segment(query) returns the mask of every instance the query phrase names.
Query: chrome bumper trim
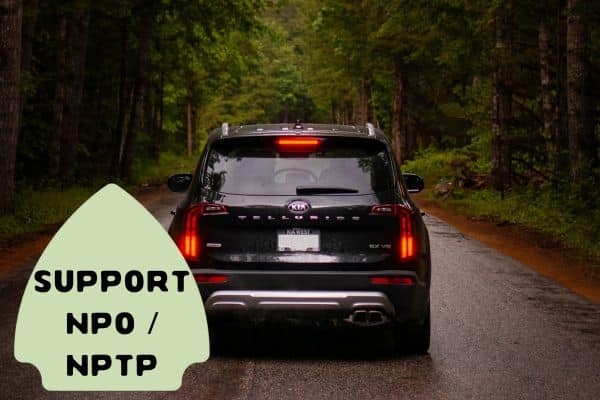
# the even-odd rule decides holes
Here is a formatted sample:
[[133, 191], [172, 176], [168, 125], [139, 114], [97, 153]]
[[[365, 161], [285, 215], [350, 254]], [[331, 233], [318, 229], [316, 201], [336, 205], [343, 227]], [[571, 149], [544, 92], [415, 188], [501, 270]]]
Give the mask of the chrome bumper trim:
[[378, 309], [390, 317], [394, 316], [394, 308], [390, 300], [384, 293], [364, 291], [274, 291], [252, 290], [226, 290], [213, 292], [205, 303], [205, 309], [208, 313], [236, 311], [281, 310], [292, 310], [296, 311], [309, 310], [337, 311], [345, 313], [349, 313], [357, 309]]

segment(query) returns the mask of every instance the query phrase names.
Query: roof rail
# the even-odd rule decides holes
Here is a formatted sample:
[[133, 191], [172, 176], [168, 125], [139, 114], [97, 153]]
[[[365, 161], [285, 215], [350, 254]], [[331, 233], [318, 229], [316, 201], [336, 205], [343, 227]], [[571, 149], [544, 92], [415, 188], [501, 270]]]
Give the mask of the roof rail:
[[368, 136], [375, 136], [375, 128], [373, 124], [371, 123], [367, 123], [366, 126], [368, 130]]
[[221, 130], [221, 135], [224, 136], [228, 136], [229, 134], [229, 124], [226, 122], [225, 121], [222, 125]]

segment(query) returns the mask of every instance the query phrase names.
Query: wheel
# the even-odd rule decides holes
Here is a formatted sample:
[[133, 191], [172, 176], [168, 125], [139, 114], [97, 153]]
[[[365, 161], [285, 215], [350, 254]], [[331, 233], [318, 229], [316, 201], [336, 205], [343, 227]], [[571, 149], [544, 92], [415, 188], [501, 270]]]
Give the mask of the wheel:
[[430, 346], [430, 336], [431, 324], [430, 309], [428, 305], [425, 320], [419, 324], [395, 324], [393, 329], [394, 339], [396, 347], [400, 354], [418, 354], [423, 355], [427, 354]]

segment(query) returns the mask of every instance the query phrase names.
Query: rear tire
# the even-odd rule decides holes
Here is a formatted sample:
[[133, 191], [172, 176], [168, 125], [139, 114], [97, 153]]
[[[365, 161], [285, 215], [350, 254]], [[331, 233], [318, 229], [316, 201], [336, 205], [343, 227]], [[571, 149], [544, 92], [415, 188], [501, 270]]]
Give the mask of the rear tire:
[[430, 309], [428, 304], [427, 309], [427, 313], [423, 322], [419, 324], [395, 324], [393, 329], [394, 339], [397, 351], [401, 354], [415, 354], [424, 355], [428, 354], [430, 343], [431, 320], [430, 313]]

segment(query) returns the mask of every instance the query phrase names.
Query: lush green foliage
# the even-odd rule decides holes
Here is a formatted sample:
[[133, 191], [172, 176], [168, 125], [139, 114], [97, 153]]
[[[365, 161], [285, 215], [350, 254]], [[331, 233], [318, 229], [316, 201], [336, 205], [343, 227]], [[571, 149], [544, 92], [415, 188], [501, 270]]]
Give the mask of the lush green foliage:
[[452, 162], [458, 160], [465, 164], [470, 164], [472, 161], [473, 154], [463, 149], [453, 149], [441, 151], [432, 146], [417, 154], [414, 160], [407, 161], [402, 167], [404, 172], [414, 173], [426, 178], [426, 185], [429, 187], [441, 182], [452, 180], [456, 175], [456, 170], [452, 166]]
[[[55, 124], [61, 78], [59, 56], [65, 44], [59, 33], [61, 21], [86, 0], [66, 0], [57, 5], [48, 0], [40, 0], [39, 10], [24, 10], [38, 16], [32, 48], [33, 67], [24, 73], [23, 89], [26, 94], [16, 164], [19, 203], [16, 215], [2, 218], [3, 231], [29, 229], [17, 227], [19, 220], [30, 227], [61, 219], [79, 198], [76, 188], [62, 211], [52, 205], [59, 191], [45, 188], [76, 186], [94, 187], [117, 177], [113, 163], [122, 161], [126, 152], [133, 160], [133, 176], [120, 175], [130, 183], [146, 183], [163, 179], [168, 173], [192, 170], [209, 131], [225, 121], [235, 124], [306, 121], [354, 124], [372, 121], [397, 141], [402, 136], [407, 147], [400, 152], [406, 170], [424, 175], [430, 183], [451, 180], [465, 170], [481, 175], [490, 174], [495, 87], [493, 78], [497, 64], [510, 64], [511, 112], [506, 142], [510, 147], [512, 187], [501, 203], [493, 190], [454, 192], [450, 201], [474, 205], [468, 210], [524, 223], [569, 238], [578, 237], [576, 224], [590, 212], [593, 228], [581, 230], [579, 242], [597, 232], [597, 192], [600, 170], [589, 169], [589, 178], [568, 181], [570, 148], [565, 120], [566, 110], [566, 29], [568, 12], [564, 1], [408, 0], [349, 1], [345, 0], [109, 0], [90, 3], [90, 24], [84, 84], [77, 148], [77, 163], [71, 180], [48, 175]], [[589, 100], [595, 111], [596, 138], [600, 140], [598, 97], [600, 46], [600, 2], [580, 1], [589, 22], [591, 40], [586, 48], [590, 64]], [[550, 150], [544, 123], [539, 34], [541, 21], [547, 24], [551, 102], [556, 112], [557, 150]], [[498, 12], [510, 4], [511, 53], [496, 48]], [[548, 219], [562, 221], [559, 228], [544, 225]], [[128, 149], [126, 140], [133, 131], [135, 147]], [[514, 205], [522, 199], [528, 207], [516, 210]], [[152, 32], [146, 32], [144, 22], [152, 22]], [[555, 203], [568, 206], [562, 215]], [[142, 85], [145, 93], [135, 92]]]
[[580, 198], [569, 191], [568, 187], [558, 190], [554, 188], [548, 187], [543, 189], [515, 190], [506, 194], [502, 201], [498, 192], [491, 190], [462, 190], [454, 192], [448, 201], [450, 205], [456, 207], [463, 213], [473, 216], [486, 216], [498, 221], [505, 221], [536, 229], [540, 232], [552, 235], [570, 247], [582, 250], [593, 257], [600, 258], [600, 245], [598, 241], [600, 234], [600, 207], [589, 208], [581, 202]]
[[0, 239], [10, 238], [20, 234], [42, 230], [49, 227], [48, 225], [55, 224], [63, 221], [67, 218], [86, 200], [100, 187], [87, 186], [83, 187], [78, 186], [65, 189], [57, 189], [53, 188], [37, 189], [30, 188], [21, 190], [18, 194], [16, 203], [17, 207], [14, 213], [0, 216]]
[[[71, 215], [80, 205], [105, 184], [105, 180], [97, 179], [95, 181], [66, 188], [23, 188], [18, 195], [14, 214], [0, 216], [0, 239], [6, 239], [22, 234], [43, 230], [54, 224], [61, 223]], [[157, 163], [149, 160], [139, 161], [135, 166], [136, 185], [152, 184], [165, 181], [167, 177], [176, 172], [184, 173], [193, 171], [196, 167], [197, 157], [190, 158], [184, 155], [165, 152], [160, 155], [160, 159]]]
[[137, 163], [134, 169], [135, 173], [135, 180], [133, 183], [142, 185], [147, 184], [152, 184], [165, 182], [167, 178], [175, 173], [193, 173], [197, 164], [198, 155], [191, 157], [170, 152], [164, 152], [160, 154], [160, 158], [158, 162], [147, 160], [142, 160]]
[[[187, 106], [191, 112], [191, 140], [194, 153], [199, 153], [208, 132], [225, 121], [235, 124], [303, 120], [311, 120], [314, 107], [303, 79], [297, 51], [283, 22], [286, 6], [261, 0], [209, 1], [153, 0], [146, 2], [140, 0], [92, 2], [83, 98], [78, 141], [76, 183], [108, 176], [113, 152], [125, 153], [124, 138], [133, 127], [128, 126], [135, 106], [119, 101], [122, 84], [130, 100], [139, 77], [135, 77], [143, 16], [152, 12], [154, 22], [146, 69], [146, 89], [140, 125], [141, 129], [135, 140], [134, 165], [144, 165], [143, 171], [148, 171], [152, 162], [158, 162], [152, 148], [175, 154], [185, 154], [187, 145]], [[54, 118], [58, 68], [56, 57], [61, 42], [55, 33], [62, 14], [67, 13], [75, 0], [70, 0], [59, 8], [45, 7], [46, 3], [42, 0], [40, 9], [32, 11], [38, 13], [37, 32], [32, 45], [36, 61], [32, 69], [25, 74], [24, 90], [27, 95], [18, 150], [16, 179], [19, 187], [55, 185], [54, 180], [48, 181], [47, 169], [51, 139], [55, 128]], [[114, 136], [119, 127], [119, 112], [125, 112], [123, 138]], [[131, 181], [146, 180], [135, 175]]]
[[[454, 165], [468, 165], [474, 172], [478, 167], [477, 160], [473, 160], [473, 153], [463, 149], [440, 150], [431, 148], [418, 154], [415, 160], [409, 161], [403, 165], [403, 171], [417, 173], [425, 178], [428, 197], [443, 206], [449, 206], [467, 215], [481, 217], [488, 217], [500, 222], [518, 223], [546, 234], [554, 236], [568, 246], [579, 249], [593, 257], [600, 257], [600, 206], [594, 199], [600, 195], [597, 189], [591, 188], [593, 192], [583, 196], [569, 185], [554, 186], [548, 185], [537, 187], [516, 188], [505, 193], [503, 200], [500, 193], [491, 189], [473, 190], [455, 187], [447, 198], [441, 199], [434, 194], [433, 187], [440, 182], [455, 182], [459, 175]], [[592, 200], [585, 201], [586, 196]]]

